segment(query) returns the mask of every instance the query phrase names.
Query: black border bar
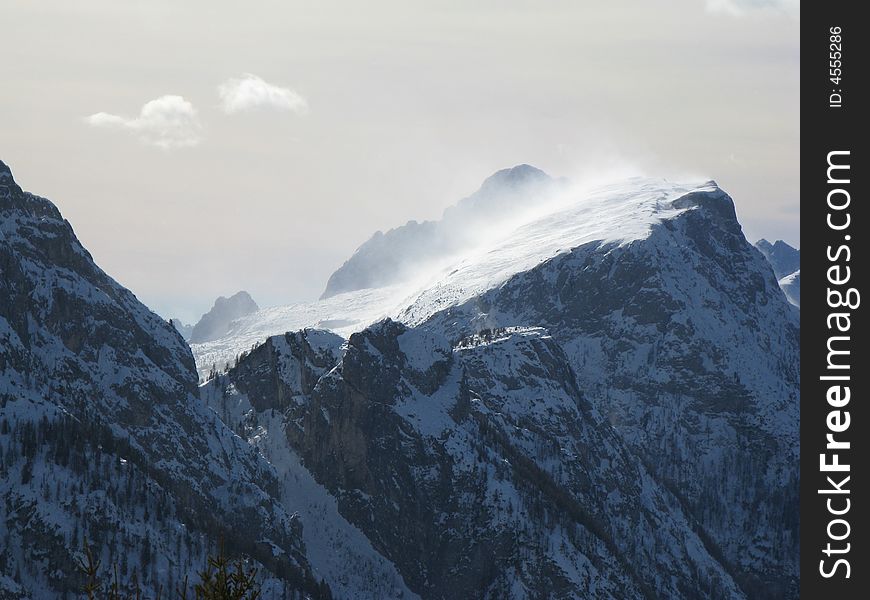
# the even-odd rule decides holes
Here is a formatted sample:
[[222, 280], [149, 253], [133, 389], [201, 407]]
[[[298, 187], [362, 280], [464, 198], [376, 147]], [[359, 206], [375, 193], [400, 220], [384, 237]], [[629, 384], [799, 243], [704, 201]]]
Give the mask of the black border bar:
[[870, 259], [865, 240], [870, 228], [866, 207], [867, 197], [864, 111], [869, 109], [862, 79], [867, 71], [868, 24], [857, 17], [864, 3], [840, 1], [803, 4], [801, 18], [801, 281], [803, 289], [801, 296], [801, 596], [806, 599], [841, 600], [870, 598], [870, 536], [866, 529], [870, 476], [866, 467], [870, 430], [867, 380], [870, 374], [863, 347], [869, 343], [862, 302], [870, 299], [859, 298]]

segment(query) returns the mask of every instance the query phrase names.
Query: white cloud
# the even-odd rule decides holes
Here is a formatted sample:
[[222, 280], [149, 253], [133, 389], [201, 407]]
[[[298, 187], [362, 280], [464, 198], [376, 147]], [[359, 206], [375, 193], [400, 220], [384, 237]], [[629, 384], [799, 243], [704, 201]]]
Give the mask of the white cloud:
[[225, 113], [229, 114], [267, 108], [294, 112], [298, 114], [305, 114], [308, 109], [307, 101], [300, 95], [292, 90], [270, 84], [254, 74], [246, 74], [239, 78], [231, 78], [221, 84], [218, 88], [222, 108]]
[[200, 142], [201, 125], [195, 108], [190, 102], [178, 95], [165, 95], [145, 103], [137, 117], [129, 118], [113, 114], [101, 112], [86, 117], [86, 122], [92, 126], [118, 129], [130, 131], [146, 143], [166, 149], [178, 147], [194, 146]]
[[750, 12], [764, 11], [785, 14], [797, 18], [800, 16], [800, 0], [706, 0], [706, 6], [708, 11], [712, 13], [725, 14], [733, 16], [743, 16]]

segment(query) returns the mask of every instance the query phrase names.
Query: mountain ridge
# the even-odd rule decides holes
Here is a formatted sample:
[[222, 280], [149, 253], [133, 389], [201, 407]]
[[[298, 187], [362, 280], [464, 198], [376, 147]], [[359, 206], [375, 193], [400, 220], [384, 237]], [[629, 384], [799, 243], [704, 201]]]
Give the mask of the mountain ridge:
[[228, 552], [254, 562], [263, 571], [266, 590], [302, 590], [318, 595], [319, 583], [306, 560], [299, 519], [274, 499], [279, 485], [272, 466], [233, 433], [198, 398], [196, 369], [191, 351], [176, 330], [100, 269], [76, 238], [71, 226], [49, 200], [21, 190], [5, 164], [0, 163], [0, 390], [0, 446], [4, 459], [0, 464], [0, 523], [3, 527], [0, 590], [5, 597], [60, 597], [79, 592], [84, 582], [75, 564], [86, 543], [104, 564], [117, 566], [122, 580], [135, 579], [148, 596], [197, 572], [221, 537]]
[[580, 244], [593, 240], [614, 240], [625, 241], [647, 236], [650, 225], [690, 207], [673, 207], [672, 202], [694, 189], [715, 189], [715, 182], [678, 183], [656, 178], [635, 177], [610, 183], [577, 188], [561, 181], [558, 193], [551, 196], [535, 210], [510, 217], [490, 227], [478, 227], [476, 243], [437, 262], [424, 260], [423, 264], [415, 263], [415, 277], [409, 281], [337, 294], [324, 300], [266, 309], [235, 321], [227, 335], [211, 342], [192, 345], [201, 375], [207, 374], [212, 367], [222, 368], [240, 353], [270, 335], [307, 327], [327, 328], [345, 337], [386, 316], [415, 325], [434, 312], [468, 297], [501, 283], [514, 273], [526, 269]]
[[[13, 596], [29, 588], [47, 595], [75, 589], [75, 574], [64, 570], [83, 537], [95, 541], [102, 557], [137, 550], [121, 572], [138, 571], [149, 590], [169, 572], [190, 572], [215, 534], [227, 527], [232, 548], [262, 568], [267, 594], [298, 592], [360, 598], [550, 598], [797, 598], [799, 319], [761, 250], [747, 243], [730, 197], [712, 181], [683, 185], [647, 177], [561, 192], [520, 219], [501, 224], [446, 264], [438, 265], [417, 282], [348, 291], [309, 305], [259, 311], [236, 320], [222, 339], [193, 346], [201, 375], [205, 348], [234, 360], [226, 369], [213, 368], [198, 389], [193, 356], [178, 332], [100, 270], [49, 201], [23, 193], [0, 162], [0, 265], [4, 270], [0, 299], [1, 469], [21, 487], [0, 487], [6, 506], [27, 507], [0, 516], [10, 529], [0, 566], [0, 589]], [[308, 328], [304, 324], [332, 324], [345, 335]], [[78, 424], [84, 413], [96, 417], [92, 430]], [[69, 457], [60, 450], [68, 439], [78, 440]]]

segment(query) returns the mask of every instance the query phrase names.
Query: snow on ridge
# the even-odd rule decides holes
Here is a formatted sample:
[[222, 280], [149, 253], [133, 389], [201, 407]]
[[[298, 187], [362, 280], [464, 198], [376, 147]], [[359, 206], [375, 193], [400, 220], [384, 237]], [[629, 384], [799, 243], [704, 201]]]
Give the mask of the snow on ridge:
[[511, 326], [500, 328], [489, 333], [482, 332], [476, 335], [464, 338], [458, 342], [453, 351], [457, 352], [492, 345], [512, 339], [547, 338], [551, 337], [545, 328], [534, 326]]
[[714, 182], [676, 183], [656, 178], [634, 177], [626, 180], [590, 187], [577, 186], [566, 189], [560, 198], [543, 206], [540, 213], [525, 213], [522, 218], [481, 233], [479, 246], [439, 264], [432, 264], [413, 281], [381, 288], [372, 288], [338, 294], [323, 300], [262, 309], [233, 323], [228, 334], [216, 340], [191, 346], [201, 375], [207, 373], [213, 365], [220, 369], [243, 351], [273, 335], [305, 328], [326, 329], [345, 337], [387, 316], [410, 325], [419, 324], [438, 311], [463, 302], [503, 283], [514, 275], [588, 242], [624, 244], [647, 236], [653, 225], [693, 208], [692, 204], [676, 207], [675, 200], [694, 192], [725, 195]]
[[678, 215], [693, 206], [676, 207], [674, 202], [692, 192], [715, 193], [719, 191], [712, 181], [700, 186], [674, 184], [663, 180], [643, 178], [633, 178], [626, 181], [603, 186], [580, 195], [575, 191], [553, 209], [497, 236], [492, 243], [483, 246], [460, 262], [444, 277], [423, 289], [413, 302], [398, 315], [399, 320], [411, 325], [419, 324], [438, 311], [463, 302], [488, 290], [497, 287], [518, 273], [530, 270], [545, 261], [586, 243], [592, 242], [625, 244], [631, 241], [647, 237], [653, 225]]
[[779, 280], [780, 285], [786, 285], [793, 282], [800, 277], [800, 268], [798, 270], [780, 279]]
[[347, 338], [352, 334], [387, 316], [399, 308], [398, 304], [404, 297], [401, 287], [393, 286], [388, 288], [366, 289], [336, 295], [324, 300], [265, 308], [252, 314], [233, 321], [228, 334], [216, 340], [191, 345], [200, 375], [207, 373], [213, 365], [220, 369], [233, 360], [237, 354], [263, 342], [269, 337], [307, 328], [327, 330]]

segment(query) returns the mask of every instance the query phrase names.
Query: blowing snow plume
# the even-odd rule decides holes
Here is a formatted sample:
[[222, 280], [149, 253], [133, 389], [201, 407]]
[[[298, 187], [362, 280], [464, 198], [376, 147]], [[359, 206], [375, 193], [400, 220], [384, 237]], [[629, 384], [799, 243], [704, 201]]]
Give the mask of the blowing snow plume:
[[496, 172], [486, 179], [478, 191], [445, 210], [441, 221], [413, 221], [384, 233], [378, 231], [366, 242], [337, 270], [330, 277], [320, 299], [329, 298], [339, 293], [396, 284], [418, 276], [421, 270], [476, 245], [488, 231], [552, 201], [557, 191], [564, 187], [565, 181], [552, 178], [541, 170], [526, 164]]

